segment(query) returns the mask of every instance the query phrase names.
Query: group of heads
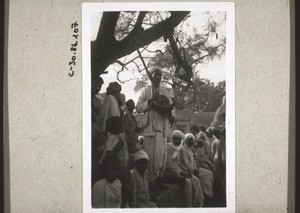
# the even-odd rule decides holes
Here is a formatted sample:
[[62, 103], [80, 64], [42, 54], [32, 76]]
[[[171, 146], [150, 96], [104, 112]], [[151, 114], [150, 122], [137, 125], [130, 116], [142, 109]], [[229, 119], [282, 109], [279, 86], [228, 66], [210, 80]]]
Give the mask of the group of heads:
[[195, 136], [200, 132], [206, 132], [206, 128], [203, 126], [198, 127], [197, 125], [192, 125], [190, 128], [191, 133]]
[[187, 133], [185, 137], [185, 143], [186, 143], [188, 147], [192, 147], [192, 146], [196, 148], [201, 148], [205, 146], [206, 140], [205, 136], [202, 134], [200, 134], [200, 133], [195, 136], [191, 133]]
[[197, 127], [196, 125], [192, 125], [190, 128], [191, 133], [195, 136], [195, 140], [198, 133], [202, 132], [205, 133], [208, 138], [212, 138], [214, 135], [217, 139], [221, 139], [221, 137], [225, 138], [225, 126], [221, 126], [218, 128], [213, 127], [211, 126], [207, 128], [206, 128], [203, 126]]
[[187, 133], [184, 135], [182, 131], [178, 130], [173, 131], [172, 136], [172, 141], [176, 146], [180, 146], [183, 142], [189, 147], [193, 147], [192, 146], [196, 147], [196, 148], [205, 146], [206, 140], [206, 136], [210, 137], [210, 139], [213, 135], [218, 139], [223, 139], [225, 142], [225, 128], [219, 129], [209, 128], [205, 131], [203, 131], [204, 129], [201, 130], [204, 132], [199, 132], [195, 135], [192, 133]]
[[179, 130], [174, 130], [172, 134], [172, 141], [175, 146], [179, 146], [182, 145], [183, 141], [188, 147], [195, 146], [196, 146], [196, 141], [202, 140], [197, 134], [196, 138], [192, 133], [188, 133], [184, 135], [184, 133], [183, 132]]
[[[112, 95], [116, 97], [120, 98], [124, 105], [124, 102], [125, 104], [127, 109], [132, 113], [135, 108], [135, 104], [133, 100], [131, 99], [125, 102], [125, 96], [121, 93], [122, 88], [120, 84], [117, 82], [110, 82], [108, 87], [106, 89], [106, 95]], [[101, 77], [97, 77], [97, 78], [93, 80], [92, 87], [92, 96], [93, 96], [99, 93], [103, 84], [103, 80]]]
[[211, 138], [214, 136], [218, 139], [221, 140], [225, 141], [226, 135], [225, 126], [221, 126], [218, 128], [210, 127], [205, 131], [207, 132], [205, 132], [208, 137]]
[[[109, 95], [113, 95], [117, 96], [120, 95], [122, 89], [121, 85], [117, 82], [110, 82], [107, 88], [106, 89], [106, 94]], [[92, 96], [98, 94], [100, 91], [104, 82], [102, 78], [99, 75], [92, 80], [91, 90]]]

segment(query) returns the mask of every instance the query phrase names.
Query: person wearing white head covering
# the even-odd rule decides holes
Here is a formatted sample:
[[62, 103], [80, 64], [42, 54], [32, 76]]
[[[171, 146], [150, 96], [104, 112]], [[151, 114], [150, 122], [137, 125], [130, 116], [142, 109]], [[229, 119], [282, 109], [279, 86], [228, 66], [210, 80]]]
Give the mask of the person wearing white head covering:
[[144, 148], [147, 153], [149, 157], [149, 162], [148, 173], [149, 171], [148, 179], [151, 184], [151, 188], [160, 185], [160, 179], [163, 175], [166, 163], [167, 153], [166, 154], [167, 142], [167, 137], [169, 133], [169, 121], [166, 116], [161, 114], [152, 108], [152, 100], [159, 95], [165, 95], [171, 103], [171, 95], [169, 91], [161, 86], [160, 84], [162, 77], [162, 73], [161, 68], [157, 67], [152, 67], [149, 71], [152, 77], [152, 85], [147, 87], [142, 91], [137, 103], [136, 108], [136, 113], [144, 113], [144, 115], [148, 120], [143, 128], [144, 144]]
[[175, 130], [172, 134], [172, 142], [167, 144], [167, 156], [166, 167], [165, 171], [164, 176], [169, 177], [175, 176], [179, 176], [181, 171], [181, 169], [179, 161], [179, 153], [181, 146], [180, 146], [182, 141], [184, 137], [184, 134], [179, 130]]
[[141, 150], [138, 151], [133, 154], [133, 160], [135, 164], [138, 160], [143, 159], [149, 160], [148, 155], [145, 151], [141, 149]]
[[137, 148], [140, 149], [144, 149], [144, 144], [143, 146], [144, 142], [144, 136], [140, 135], [139, 137], [138, 135]]
[[204, 194], [211, 198], [213, 197], [213, 188], [212, 190], [214, 179], [213, 172], [215, 168], [214, 167], [213, 165], [208, 159], [203, 148], [205, 144], [205, 137], [204, 139], [203, 135], [201, 139], [201, 134], [198, 134], [195, 139], [197, 143], [194, 156], [199, 173], [199, 178]]
[[203, 188], [203, 193], [209, 196], [210, 197], [212, 197], [213, 173], [210, 171], [202, 168], [198, 168], [195, 160], [193, 151], [190, 149], [195, 145], [194, 142], [194, 137], [191, 133], [187, 133], [185, 136], [185, 145], [180, 149], [181, 162], [184, 168], [188, 170], [188, 172], [192, 173], [193, 174], [199, 178], [201, 185], [202, 190]]
[[184, 134], [179, 130], [175, 130], [172, 134], [172, 142], [167, 144], [167, 158], [166, 169], [164, 175], [169, 181], [181, 178], [185, 178], [185, 183], [183, 187], [183, 197], [184, 203], [186, 207], [201, 207], [203, 204], [203, 194], [201, 186], [198, 178], [191, 174], [185, 169], [181, 166], [180, 159], [180, 153], [181, 143], [184, 138]]
[[[194, 154], [192, 150], [191, 149], [194, 145], [194, 135], [191, 133], [186, 133], [185, 136], [184, 141], [185, 143], [180, 150], [180, 162], [183, 169], [184, 170], [188, 172], [189, 174], [194, 176], [199, 177], [199, 174], [194, 157]], [[200, 198], [201, 196], [201, 206], [203, 205], [204, 201], [204, 197], [202, 187], [200, 187], [201, 189]], [[199, 184], [199, 179], [198, 182]]]
[[132, 202], [130, 203], [130, 207], [133, 208], [147, 208], [156, 207], [156, 204], [150, 201], [149, 191], [148, 186], [147, 172], [148, 162], [148, 155], [144, 150], [140, 150], [133, 154], [133, 158], [134, 166], [132, 170], [131, 168], [131, 181], [130, 179], [132, 194]]

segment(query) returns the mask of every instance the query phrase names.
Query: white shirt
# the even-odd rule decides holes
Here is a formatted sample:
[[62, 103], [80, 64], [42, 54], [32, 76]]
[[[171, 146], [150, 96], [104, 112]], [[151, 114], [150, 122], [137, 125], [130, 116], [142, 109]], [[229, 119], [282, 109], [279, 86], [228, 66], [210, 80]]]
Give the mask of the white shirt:
[[103, 178], [95, 183], [92, 188], [92, 207], [95, 208], [120, 208], [121, 206], [121, 182], [117, 179], [111, 183], [110, 183], [106, 180]]

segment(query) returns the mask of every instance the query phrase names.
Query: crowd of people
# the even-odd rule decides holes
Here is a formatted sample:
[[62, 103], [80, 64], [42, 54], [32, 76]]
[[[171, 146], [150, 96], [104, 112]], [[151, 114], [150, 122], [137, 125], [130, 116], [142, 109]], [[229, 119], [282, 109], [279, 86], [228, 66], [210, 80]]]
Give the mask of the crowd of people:
[[[187, 207], [226, 206], [226, 181], [225, 130], [224, 121], [207, 128], [192, 126], [189, 133], [184, 134], [181, 130], [170, 131], [170, 113], [173, 108], [171, 104], [171, 96], [168, 90], [161, 86], [162, 72], [159, 67], [152, 67], [149, 71], [152, 84], [142, 91], [136, 105], [132, 99], [126, 100], [125, 95], [121, 93], [122, 89], [121, 84], [112, 81], [106, 89], [106, 94], [104, 98], [99, 96], [103, 81], [101, 77], [93, 80], [91, 93], [92, 103], [92, 176], [91, 184], [92, 190], [92, 208], [148, 208], [159, 207], [158, 199], [162, 191], [171, 190], [167, 184], [174, 184], [180, 186], [183, 205]], [[134, 114], [134, 110], [141, 115], [138, 123]]]

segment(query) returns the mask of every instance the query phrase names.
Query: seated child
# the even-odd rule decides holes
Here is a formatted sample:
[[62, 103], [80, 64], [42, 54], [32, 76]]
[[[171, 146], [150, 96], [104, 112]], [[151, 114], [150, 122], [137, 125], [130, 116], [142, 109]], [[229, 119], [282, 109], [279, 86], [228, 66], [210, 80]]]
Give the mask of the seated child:
[[132, 170], [131, 168], [131, 187], [133, 199], [131, 205], [132, 208], [145, 208], [156, 207], [156, 204], [150, 201], [149, 191], [148, 186], [148, 178], [147, 170], [149, 162], [147, 153], [143, 150], [140, 150], [133, 154], [134, 166]]
[[127, 144], [123, 141], [125, 141], [123, 131], [122, 123], [122, 119], [121, 118], [117, 116], [113, 116], [113, 117], [108, 118], [106, 122], [106, 126], [107, 138], [103, 148], [103, 153], [100, 159], [100, 164], [101, 164], [107, 152], [112, 152], [118, 157], [120, 164], [120, 173], [118, 177], [122, 184], [122, 208], [126, 206], [128, 199], [127, 201], [127, 196], [123, 196], [128, 193], [129, 189], [129, 154]]
[[120, 208], [121, 206], [121, 182], [117, 179], [119, 167], [119, 161], [117, 156], [111, 152], [108, 152], [102, 161], [101, 168], [104, 174], [104, 178], [98, 181], [93, 185], [92, 190], [92, 207], [95, 208]]
[[137, 146], [139, 150], [142, 149], [144, 149], [144, 136], [140, 135], [139, 137], [138, 135], [138, 139]]

